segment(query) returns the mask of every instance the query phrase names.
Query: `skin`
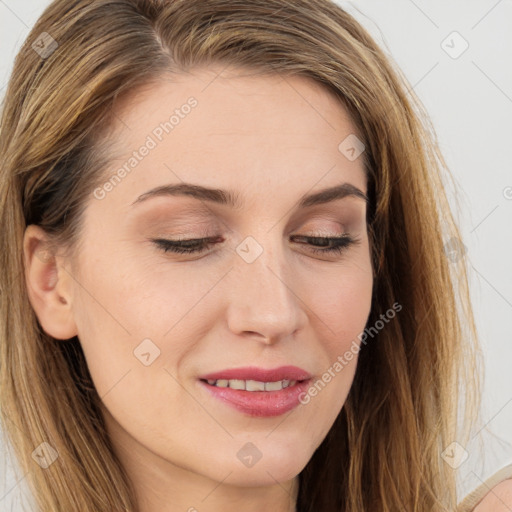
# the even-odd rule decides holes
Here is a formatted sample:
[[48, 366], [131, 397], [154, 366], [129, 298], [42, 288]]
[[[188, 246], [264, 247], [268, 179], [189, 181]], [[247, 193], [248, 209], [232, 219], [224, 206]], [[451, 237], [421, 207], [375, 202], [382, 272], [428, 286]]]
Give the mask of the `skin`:
[[[80, 250], [75, 260], [60, 253], [48, 258], [36, 257], [47, 236], [37, 225], [26, 228], [24, 247], [29, 297], [44, 331], [62, 341], [78, 334], [95, 386], [102, 400], [103, 413], [117, 453], [135, 485], [142, 512], [294, 511], [299, 474], [329, 431], [344, 404], [356, 370], [357, 354], [312, 400], [284, 415], [268, 418], [251, 417], [215, 399], [199, 386], [198, 377], [212, 371], [251, 365], [269, 368], [292, 364], [311, 372], [314, 382], [359, 339], [369, 316], [373, 283], [364, 199], [349, 196], [315, 207], [296, 209], [302, 195], [347, 182], [368, 193], [362, 158], [350, 161], [337, 147], [349, 135], [358, 133], [343, 105], [323, 87], [304, 77], [248, 76], [212, 66], [156, 83], [119, 105], [113, 137], [121, 150], [106, 176], [118, 169], [172, 111], [194, 96], [199, 104], [118, 184], [101, 200], [91, 195], [86, 207]], [[243, 202], [240, 210], [186, 196], [160, 196], [132, 205], [136, 198], [153, 187], [182, 181], [239, 192]], [[166, 253], [149, 239], [197, 238], [220, 235], [223, 240], [198, 256]], [[291, 236], [319, 234], [335, 237], [347, 232], [360, 240], [340, 254], [315, 254], [313, 245], [292, 240]], [[134, 356], [134, 350], [147, 337], [160, 349], [160, 355], [147, 367]], [[260, 257], [248, 264], [235, 249], [250, 235], [263, 248]], [[242, 464], [236, 453], [249, 441], [261, 452], [261, 459], [250, 468]]]
[[512, 479], [506, 479], [493, 487], [475, 507], [474, 512], [509, 512], [512, 508]]

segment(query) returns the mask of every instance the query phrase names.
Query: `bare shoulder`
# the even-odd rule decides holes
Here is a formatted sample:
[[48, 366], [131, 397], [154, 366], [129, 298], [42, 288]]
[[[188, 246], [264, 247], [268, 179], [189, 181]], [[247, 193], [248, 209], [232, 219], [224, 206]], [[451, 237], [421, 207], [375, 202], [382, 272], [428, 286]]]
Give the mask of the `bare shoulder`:
[[483, 498], [474, 509], [474, 512], [510, 512], [512, 509], [512, 478], [509, 478], [495, 485]]

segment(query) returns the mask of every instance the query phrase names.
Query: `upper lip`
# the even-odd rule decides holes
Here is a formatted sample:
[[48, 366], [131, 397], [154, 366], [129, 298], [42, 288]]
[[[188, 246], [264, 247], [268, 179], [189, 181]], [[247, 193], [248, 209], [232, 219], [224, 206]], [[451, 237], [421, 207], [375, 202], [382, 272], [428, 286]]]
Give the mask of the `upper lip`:
[[257, 367], [244, 367], [227, 369], [201, 376], [200, 378], [204, 380], [217, 380], [221, 379], [232, 380], [253, 380], [263, 382], [273, 382], [283, 380], [294, 380], [298, 381], [310, 379], [311, 375], [305, 370], [296, 366], [287, 365], [272, 369], [268, 369]]

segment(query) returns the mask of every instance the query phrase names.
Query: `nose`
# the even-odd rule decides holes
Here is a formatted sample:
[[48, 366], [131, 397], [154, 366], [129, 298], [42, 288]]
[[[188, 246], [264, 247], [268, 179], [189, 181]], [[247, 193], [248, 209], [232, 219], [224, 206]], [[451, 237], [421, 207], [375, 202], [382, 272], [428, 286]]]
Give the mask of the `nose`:
[[282, 254], [275, 258], [269, 250], [263, 250], [262, 254], [254, 261], [250, 263], [237, 256], [235, 265], [230, 273], [229, 294], [229, 300], [227, 312], [227, 320], [230, 331], [239, 336], [250, 337], [265, 344], [270, 345], [290, 336], [303, 327], [307, 319], [306, 306], [300, 294], [301, 290], [297, 282], [293, 279], [290, 264], [285, 261]]

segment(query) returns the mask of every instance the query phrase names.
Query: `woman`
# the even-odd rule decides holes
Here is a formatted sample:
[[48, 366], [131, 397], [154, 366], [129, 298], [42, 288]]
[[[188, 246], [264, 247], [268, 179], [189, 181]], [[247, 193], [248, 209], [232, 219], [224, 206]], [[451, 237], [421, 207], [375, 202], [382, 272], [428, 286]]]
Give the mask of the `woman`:
[[[428, 130], [419, 101], [409, 98], [403, 80], [363, 28], [337, 5], [322, 0], [180, 1], [118, 0], [56, 0], [41, 16], [18, 55], [6, 96], [0, 137], [2, 224], [2, 292], [1, 391], [3, 422], [41, 511], [262, 511], [444, 511], [457, 509], [456, 471], [446, 460], [467, 442], [478, 411], [477, 345], [463, 258], [453, 263], [446, 258], [444, 240], [460, 238], [441, 185], [444, 162]], [[465, 421], [457, 423], [457, 406], [464, 398]], [[485, 511], [490, 498], [478, 494], [479, 512]], [[509, 487], [510, 472], [494, 483]]]

